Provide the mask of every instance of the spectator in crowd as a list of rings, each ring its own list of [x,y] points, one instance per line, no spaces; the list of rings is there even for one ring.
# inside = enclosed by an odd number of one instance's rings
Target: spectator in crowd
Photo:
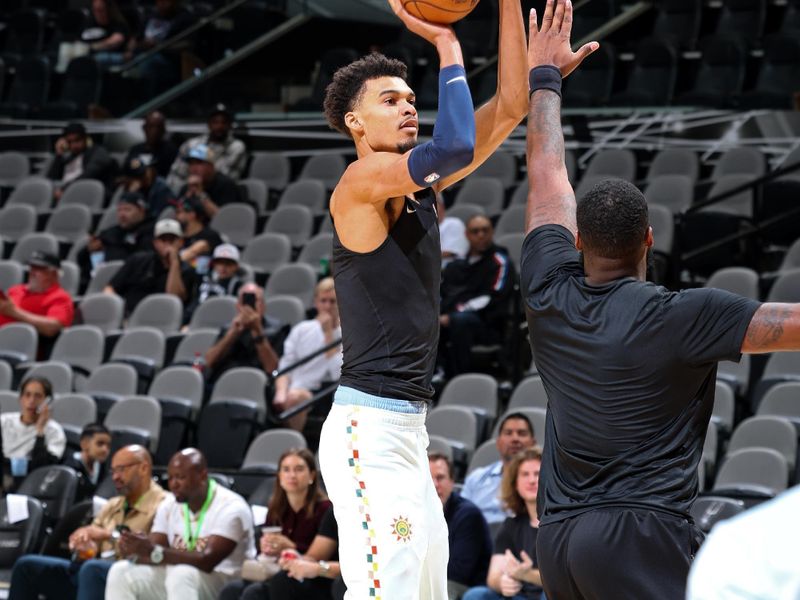
[[[142,155],[134,155],[127,158],[124,168],[124,184],[126,191],[140,193],[145,196],[149,218],[157,219],[163,210],[174,205],[175,195],[157,171],[158,166],[150,155]]]
[[[4,294],[0,289],[0,327],[8,323],[19,322],[30,324],[36,329],[39,335],[51,341],[59,334],[64,327],[69,327],[72,323],[74,315],[73,300],[67,291],[62,288],[59,281],[60,259],[55,255],[36,251],[32,253],[27,262],[29,270],[27,283],[14,285]]]
[[[543,598],[542,582],[536,555],[536,541],[539,521],[536,507],[541,459],[540,448],[529,448],[514,456],[503,476],[501,497],[504,504],[514,516],[506,519],[497,534],[485,586],[471,589],[463,596],[463,600],[501,600],[508,597],[517,600],[539,600]]]
[[[20,388],[19,400],[20,412],[12,412],[0,414],[0,429],[2,433],[2,452],[7,464],[3,467],[11,467],[4,472],[10,473],[12,479],[4,481],[4,489],[8,490],[17,486],[28,473],[39,467],[57,463],[61,460],[66,446],[66,436],[61,426],[50,417],[50,403],[52,399],[52,386],[47,378],[33,376],[24,380]]]
[[[457,600],[469,587],[481,584],[485,581],[492,550],[492,541],[488,526],[480,510],[477,506],[454,491],[454,481],[451,462],[447,456],[437,453],[430,453],[429,464],[436,492],[442,502],[449,533],[449,559],[447,573],[449,600]]]
[[[180,197],[194,196],[200,200],[208,218],[212,218],[218,211],[220,206],[243,201],[239,187],[232,178],[216,170],[214,162],[215,153],[208,145],[199,144],[190,148],[184,159],[188,164],[188,178],[186,184],[181,187],[179,193]]]
[[[205,354],[205,362],[210,382],[214,382],[226,370],[236,367],[256,367],[270,373],[276,369],[278,364],[278,355],[275,349],[282,340],[283,325],[278,321],[265,315],[265,304],[262,288],[254,283],[245,283],[238,292],[237,314],[228,328],[222,330],[217,341]]]
[[[154,8],[146,17],[143,33],[139,39],[132,39],[128,46],[126,60],[132,58],[134,54],[148,51],[167,41],[192,25],[193,21],[192,15],[182,7],[180,0],[156,0]],[[178,82],[180,78],[181,52],[187,48],[187,43],[183,42],[164,49],[148,57],[139,68],[139,74],[142,80],[141,91],[143,99],[150,99],[165,89]]]
[[[279,369],[285,368],[341,338],[341,330],[333,278],[329,277],[320,281],[315,288],[314,303],[317,314],[315,318],[298,323],[291,330],[284,344],[284,351],[279,364]],[[341,345],[337,345],[304,364],[277,378],[275,382],[275,391],[273,402],[275,409],[281,412],[310,399],[323,381],[335,381],[339,379],[343,359]],[[304,411],[288,419],[287,426],[302,432],[309,411]]]
[[[507,516],[500,502],[499,492],[505,466],[509,464],[514,456],[521,451],[533,447],[536,443],[535,434],[529,418],[521,413],[510,413],[504,417],[501,422],[496,440],[496,446],[501,460],[481,468],[476,469],[467,476],[462,491],[462,496],[478,506],[489,524],[498,523],[504,520]]]
[[[302,554],[309,551],[320,529],[323,519],[332,506],[319,485],[319,475],[314,456],[309,449],[289,449],[281,455],[278,465],[278,480],[269,503],[265,527],[281,527],[281,532],[264,532],[260,540],[259,547],[262,554],[276,561],[280,559],[282,553],[287,550]],[[260,598],[284,598],[270,594],[271,579],[265,581],[249,584],[244,581],[235,581],[227,585],[220,596],[221,600],[234,600],[238,598],[253,600]]]
[[[245,275],[241,272],[239,267],[240,255],[238,248],[231,244],[219,244],[214,250],[210,265],[210,270],[203,276],[198,288],[198,293],[195,302],[185,310],[187,324],[191,319],[192,315],[199,305],[209,298],[219,296],[237,296],[242,285],[246,282]]]
[[[224,585],[239,575],[244,560],[255,557],[253,519],[250,507],[242,497],[209,478],[205,457],[197,449],[189,448],[174,454],[168,465],[169,487],[172,494],[158,508],[150,535],[123,532],[118,543],[122,555],[136,559],[116,562],[109,571],[106,600],[125,600],[159,598],[178,600],[193,598],[200,600],[215,600]]]
[[[465,258],[469,249],[469,245],[465,233],[466,229],[462,220],[455,217],[447,217],[444,199],[441,195],[437,195],[437,213],[439,225],[443,268],[457,258],[461,259]]]
[[[81,41],[89,45],[93,57],[101,66],[107,67],[124,63],[124,54],[130,34],[128,24],[120,11],[115,0],[92,0],[91,4],[90,21],[87,28],[81,33]]]
[[[452,260],[443,271],[441,287],[441,312],[442,340],[439,345],[444,355],[445,369],[449,377],[470,371],[470,351],[474,343],[496,343],[500,340],[508,310],[515,277],[513,267],[506,250],[494,244],[492,223],[487,217],[480,215],[471,218],[467,224],[468,253],[467,258]]]
[[[181,225],[183,230],[184,243],[180,253],[181,260],[192,265],[200,275],[207,273],[213,250],[223,241],[219,234],[208,226],[208,218],[204,210],[202,202],[198,196],[190,194],[179,199],[177,203],[175,217]]]
[[[716,524],[705,541],[692,565],[688,580],[686,600],[705,600],[757,598],[770,599],[800,599],[800,571],[796,561],[797,542],[800,531],[800,522],[797,517],[800,506],[800,486],[796,485],[768,502],[760,504],[739,515]]]
[[[247,161],[246,148],[244,143],[232,135],[233,116],[224,104],[217,104],[208,117],[208,133],[188,140],[181,145],[178,156],[172,165],[168,182],[174,190],[178,190],[188,183],[187,179],[190,173],[187,163],[192,149],[198,146],[205,146],[211,150],[210,159],[218,173],[222,174],[234,180],[238,180],[243,176]]]
[[[84,427],[80,436],[80,451],[64,460],[64,464],[74,469],[78,476],[78,488],[75,499],[76,503],[92,498],[100,482],[104,479],[107,469],[106,464],[111,448],[111,433],[102,423],[91,423]]]
[[[104,291],[121,296],[125,301],[126,313],[130,314],[142,299],[151,294],[158,293],[168,293],[176,296],[185,303],[190,302],[195,291],[196,277],[195,270],[181,260],[179,253],[183,243],[181,224],[172,219],[162,219],[155,224],[154,231],[153,249],[136,253],[129,257],[113,277]]]
[[[132,146],[129,150],[126,159],[126,164],[135,157],[141,157],[149,159],[149,164],[155,165],[157,175],[165,180],[176,157],[178,149],[176,145],[167,135],[166,118],[162,112],[155,110],[150,112],[145,116],[142,126],[145,140]]]
[[[82,286],[89,282],[92,272],[100,263],[116,260],[125,260],[135,253],[152,249],[154,221],[149,215],[147,209],[147,200],[140,192],[124,192],[119,198],[116,210],[117,216],[117,224],[89,237],[86,246],[78,252],[77,261],[81,271]]]
[[[65,188],[75,181],[81,179],[93,179],[100,180],[109,190],[117,170],[117,166],[112,157],[104,147],[98,144],[94,144],[88,135],[84,126],[79,123],[70,123],[64,129],[61,137],[55,142],[55,155],[48,169],[46,177],[56,183],[54,190],[54,197],[59,200]]]
[[[49,599],[64,598],[76,598],[80,600],[100,600],[104,598],[107,574],[114,561],[123,558],[116,545],[120,527],[128,528],[132,532],[144,534],[150,531],[158,507],[166,495],[163,489],[152,480],[152,460],[146,449],[137,445],[122,447],[112,458],[111,471],[117,495],[108,501],[89,525],[76,529],[70,536],[69,545],[79,566],[63,558],[34,555],[23,556],[16,563],[12,573],[9,600],[38,600],[42,595]]]

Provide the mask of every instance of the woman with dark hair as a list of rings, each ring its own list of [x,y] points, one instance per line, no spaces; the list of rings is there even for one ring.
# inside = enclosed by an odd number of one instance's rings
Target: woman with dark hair
[[[61,426],[50,418],[49,403],[52,397],[52,385],[45,377],[28,377],[21,385],[19,398],[20,412],[13,412],[0,415],[0,429],[2,433],[2,451],[4,459],[4,472],[12,475],[13,481],[3,481],[6,491],[17,486],[29,472],[41,466],[57,463],[63,455],[66,445],[66,436]]]
[[[277,482],[270,500],[263,534],[259,543],[260,553],[277,561],[286,550],[294,556],[303,555],[309,550],[319,530],[324,516],[332,506],[319,485],[319,476],[314,455],[307,449],[289,449],[281,455],[278,467]],[[220,600],[262,600],[270,598],[270,579],[260,582],[249,584],[245,581],[236,581],[225,586],[220,595]]]
[[[504,470],[500,495],[502,503],[515,516],[506,518],[497,534],[487,577],[487,586],[472,588],[463,596],[462,600],[501,600],[506,597],[515,600],[538,600],[543,597],[540,574],[535,550],[539,524],[536,507],[541,456],[541,449],[534,447],[518,453]]]
[[[99,64],[104,67],[120,64],[124,61],[123,55],[129,36],[129,28],[125,19],[118,7],[115,0],[92,0],[91,7],[91,18],[89,27],[82,32],[80,40],[89,45],[92,55]]]

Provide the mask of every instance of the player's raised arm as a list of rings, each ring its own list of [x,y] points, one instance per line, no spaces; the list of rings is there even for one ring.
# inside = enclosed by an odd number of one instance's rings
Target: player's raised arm
[[[741,349],[742,353],[767,353],[781,351],[800,351],[800,304],[778,303],[764,303],[755,312],[748,327]]]
[[[530,28],[527,57],[530,70],[530,98],[527,131],[527,160],[529,187],[526,217],[526,233],[544,224],[560,224],[576,235],[575,199],[574,191],[568,179],[564,158],[564,140],[561,125],[561,79],[576,68],[584,58],[599,47],[596,41],[587,44],[574,54],[570,47],[570,36],[572,23],[572,5],[570,0],[548,0],[540,30],[535,10],[530,12]]]

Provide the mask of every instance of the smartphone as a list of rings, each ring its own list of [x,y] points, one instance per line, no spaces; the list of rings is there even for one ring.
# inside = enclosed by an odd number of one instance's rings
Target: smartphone
[[[52,401],[52,397],[48,395],[45,399],[37,408],[36,410],[37,414],[41,414],[45,407],[50,405]]]
[[[244,306],[248,306],[255,309],[256,303],[256,294],[251,292],[242,294],[242,303]]]

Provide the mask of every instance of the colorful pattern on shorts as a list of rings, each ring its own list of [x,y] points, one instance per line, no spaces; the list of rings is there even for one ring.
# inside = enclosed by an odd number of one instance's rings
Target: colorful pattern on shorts
[[[369,589],[369,598],[381,599],[381,586],[378,574],[379,570],[377,540],[370,513],[366,485],[361,476],[361,470],[358,446],[358,436],[357,431],[359,406],[353,406],[349,417],[349,425],[345,428],[348,436],[347,446],[351,453],[348,463],[351,468],[356,485],[355,494],[362,501],[358,508],[362,518],[362,528],[366,534],[366,558],[368,566],[368,578],[371,582]]]

